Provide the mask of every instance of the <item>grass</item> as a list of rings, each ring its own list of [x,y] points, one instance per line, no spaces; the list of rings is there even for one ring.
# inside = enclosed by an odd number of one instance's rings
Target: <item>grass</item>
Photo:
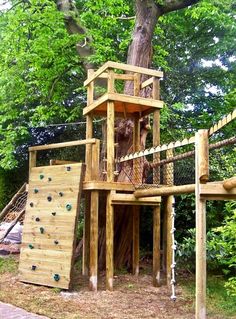
[[[17,260],[13,257],[9,257],[5,258],[0,257],[0,274],[7,273],[5,272],[12,273],[16,273],[18,268],[18,264]]]
[[[209,316],[220,315],[224,318],[236,318],[236,298],[228,295],[226,290],[224,286],[225,282],[224,278],[221,276],[208,276],[207,285],[207,311]],[[195,292],[195,282],[193,277],[192,280],[187,279],[180,283],[185,292],[190,298],[194,298]]]

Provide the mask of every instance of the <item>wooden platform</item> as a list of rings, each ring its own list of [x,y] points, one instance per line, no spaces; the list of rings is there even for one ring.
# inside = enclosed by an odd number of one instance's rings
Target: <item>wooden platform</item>
[[[32,168],[30,176],[28,191],[28,198],[26,207],[26,211],[19,268],[19,277],[21,281],[66,289],[70,289],[71,279],[71,274],[73,262],[73,254],[75,242],[75,232],[76,230],[80,196],[82,188],[82,181],[84,168],[83,164],[69,164],[65,165],[38,167]]]
[[[144,98],[137,96],[132,96],[123,94],[113,93],[106,93],[98,99],[88,106],[83,109],[83,115],[87,115],[91,112],[96,115],[106,116],[107,112],[107,101],[114,101],[114,107],[116,115],[126,117],[132,116],[136,113],[139,113],[140,118],[154,112],[155,109],[161,109],[163,106],[163,101],[146,98]]]

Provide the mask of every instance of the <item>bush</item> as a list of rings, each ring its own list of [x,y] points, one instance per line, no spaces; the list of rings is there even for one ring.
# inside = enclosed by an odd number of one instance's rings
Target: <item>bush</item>
[[[225,211],[226,217],[223,223],[223,226],[217,227],[207,232],[207,258],[208,268],[221,270],[223,274],[229,277],[227,282],[225,286],[227,290],[230,295],[236,296],[236,202],[227,202],[225,206]],[[195,229],[189,229],[188,231],[189,237],[184,237],[182,243],[178,244],[177,256],[179,264],[189,269],[194,269],[195,261]]]

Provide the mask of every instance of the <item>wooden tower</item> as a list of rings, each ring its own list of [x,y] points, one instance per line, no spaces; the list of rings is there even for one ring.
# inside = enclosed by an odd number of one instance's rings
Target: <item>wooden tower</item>
[[[150,205],[154,206],[153,216],[154,216],[153,230],[154,238],[154,252],[153,271],[154,285],[160,285],[160,197],[144,198],[136,199],[132,193],[135,189],[131,183],[116,183],[114,177],[116,173],[115,164],[115,118],[128,118],[132,119],[134,124],[133,133],[133,151],[140,151],[140,119],[153,112],[153,145],[156,146],[160,144],[160,133],[159,129],[160,111],[164,103],[160,101],[159,86],[159,81],[163,74],[162,72],[134,66],[113,62],[107,62],[95,72],[93,70],[89,70],[87,79],[84,84],[87,88],[87,105],[82,112],[86,117],[86,139],[93,139],[93,123],[94,117],[101,116],[107,118],[106,147],[106,173],[105,181],[99,181],[99,143],[86,145],[86,178],[83,189],[86,190],[86,213],[85,215],[83,273],[87,275],[90,271],[90,286],[92,290],[97,290],[98,246],[98,217],[99,191],[106,192],[106,288],[112,290],[113,286],[113,255],[114,219],[114,205],[125,204],[133,206],[133,273],[138,275],[139,269],[139,205]],[[117,93],[115,87],[115,83],[117,80],[133,82],[133,95],[129,95]],[[95,94],[96,82],[100,79],[107,80],[107,88],[105,93],[95,100]],[[152,86],[152,96],[148,98],[141,97],[141,91],[148,86]],[[159,177],[157,172],[154,178],[157,184]],[[140,80],[144,78],[148,79],[143,82]],[[135,170],[135,159],[134,161],[133,170]],[[160,154],[155,154],[156,159]],[[133,183],[140,182],[133,180]]]

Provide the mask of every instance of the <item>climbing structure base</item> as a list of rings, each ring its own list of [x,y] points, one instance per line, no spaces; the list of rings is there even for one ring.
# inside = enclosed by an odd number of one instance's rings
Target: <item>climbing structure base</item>
[[[19,271],[19,276],[21,281],[66,289],[70,289],[73,260],[73,255],[76,237],[75,235],[76,231],[83,177],[84,168],[83,164],[72,164],[66,165],[39,167],[32,168],[29,181],[28,197],[27,201],[20,258]]]

